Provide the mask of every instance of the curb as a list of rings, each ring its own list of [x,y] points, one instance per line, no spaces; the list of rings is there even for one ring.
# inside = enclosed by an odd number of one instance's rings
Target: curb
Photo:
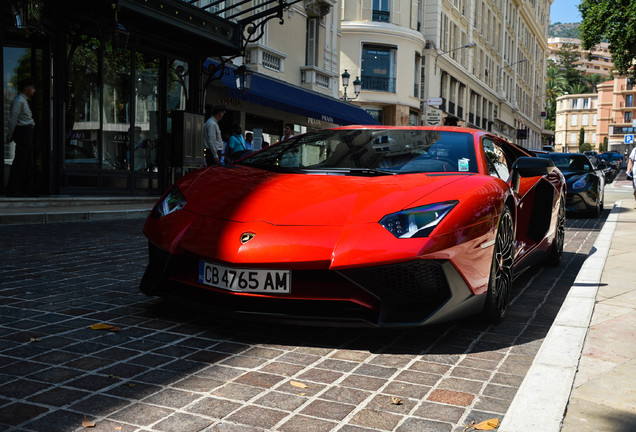
[[[581,268],[563,304],[498,429],[499,432],[524,432],[531,431],[554,432],[560,431],[594,308],[596,297],[616,226],[622,202],[617,200],[590,253]]]
[[[16,213],[0,214],[0,225],[33,224],[37,224],[61,222],[92,221],[116,220],[127,219],[145,218],[150,214],[151,209],[123,209],[121,210],[97,210],[75,211],[61,211],[57,212],[53,211],[30,213]]]

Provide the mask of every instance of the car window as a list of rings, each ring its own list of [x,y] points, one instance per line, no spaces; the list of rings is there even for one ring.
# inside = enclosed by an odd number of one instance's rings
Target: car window
[[[489,172],[489,175],[498,177],[505,181],[507,180],[510,174],[510,163],[506,156],[504,151],[499,144],[488,138],[483,138],[482,143],[483,149],[485,154]]]
[[[264,149],[241,160],[239,164],[277,171],[350,175],[369,175],[446,172],[463,173],[478,173],[473,134],[464,132],[416,129],[412,128],[400,129],[336,129],[310,132]]]

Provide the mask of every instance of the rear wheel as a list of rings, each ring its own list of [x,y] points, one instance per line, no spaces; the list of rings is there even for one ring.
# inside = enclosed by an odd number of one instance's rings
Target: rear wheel
[[[514,244],[514,230],[512,216],[510,210],[504,206],[500,219],[495,242],[486,301],[482,314],[483,319],[489,323],[497,324],[504,318],[509,304],[513,278]]]
[[[555,238],[549,252],[548,258],[546,260],[546,264],[551,266],[555,266],[559,265],[562,259],[563,250],[564,246],[565,230],[565,221],[566,217],[564,204],[562,199],[560,202],[558,214]]]

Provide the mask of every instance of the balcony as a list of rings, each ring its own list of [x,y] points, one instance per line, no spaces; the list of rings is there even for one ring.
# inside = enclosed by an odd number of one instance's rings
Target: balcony
[[[368,75],[364,75],[360,77],[362,84],[362,90],[386,92],[395,93],[395,78],[372,76]]]
[[[380,22],[389,23],[390,21],[390,12],[387,11],[373,10],[372,17],[372,21],[376,22]]]
[[[286,56],[285,54],[275,51],[263,45],[258,44],[249,46],[246,50],[246,64],[252,69],[258,71],[262,68],[272,71],[280,72],[284,72],[284,64]]]
[[[331,90],[333,80],[338,78],[334,75],[314,66],[304,66],[300,68],[301,72],[301,87],[310,90],[325,93],[325,90]]]

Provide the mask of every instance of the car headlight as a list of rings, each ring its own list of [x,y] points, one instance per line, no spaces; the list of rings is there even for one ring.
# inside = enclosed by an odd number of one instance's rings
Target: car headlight
[[[383,217],[379,223],[397,238],[419,238],[428,236],[433,230],[459,201],[449,201],[417,207],[390,214]]]
[[[155,208],[153,212],[153,217],[158,219],[181,209],[186,205],[186,199],[177,186],[173,186],[158,204]]]
[[[575,189],[582,189],[586,187],[587,183],[586,177],[582,177],[572,184],[572,188]]]

